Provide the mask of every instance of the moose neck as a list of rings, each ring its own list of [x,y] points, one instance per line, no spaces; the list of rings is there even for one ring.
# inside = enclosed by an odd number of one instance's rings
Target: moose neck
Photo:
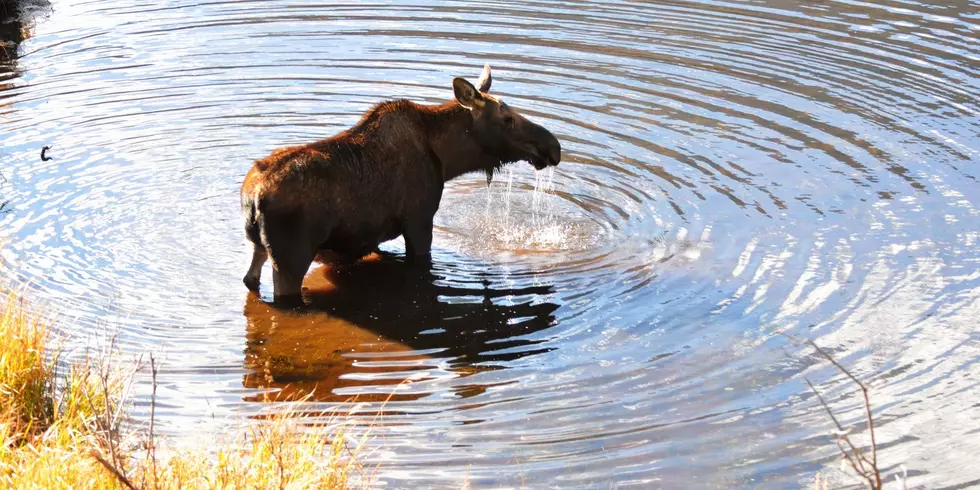
[[[441,163],[444,181],[448,181],[469,172],[480,171],[500,167],[500,160],[484,151],[472,135],[472,117],[471,112],[452,101],[444,104],[426,107],[428,136],[429,144]]]

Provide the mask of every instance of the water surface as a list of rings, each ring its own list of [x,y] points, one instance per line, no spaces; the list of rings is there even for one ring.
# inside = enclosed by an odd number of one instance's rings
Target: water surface
[[[277,406],[268,400],[309,398],[298,410],[314,418],[352,410],[360,427],[376,423],[367,462],[379,464],[377,482],[392,487],[473,487],[798,488],[822,471],[834,477],[837,460],[828,418],[803,380],[813,380],[845,422],[861,427],[864,414],[854,384],[793,338],[816,340],[872,386],[882,467],[891,474],[904,464],[913,484],[927,489],[980,486],[979,289],[980,3],[898,1],[452,2],[336,3],[231,1],[55,0],[0,74],[3,192],[14,210],[0,218],[6,273],[28,282],[60,312],[64,328],[81,346],[96,345],[112,330],[125,357],[153,351],[162,361],[157,426],[175,438],[208,435]],[[269,267],[260,297],[249,296],[240,281],[250,261],[236,194],[250,163],[280,146],[315,141],[352,125],[371,104],[392,97],[434,103],[450,98],[452,76],[476,78],[485,61],[494,66],[494,93],[555,133],[563,141],[564,161],[549,177],[521,162],[500,174],[488,192],[482,174],[448,184],[436,223],[434,265],[428,273],[404,268],[400,239],[384,246],[391,255],[346,268],[318,267],[308,277],[310,309],[298,315],[272,309]],[[148,389],[141,384],[133,413],[146,417]],[[39,161],[41,146],[52,145],[54,161]]]

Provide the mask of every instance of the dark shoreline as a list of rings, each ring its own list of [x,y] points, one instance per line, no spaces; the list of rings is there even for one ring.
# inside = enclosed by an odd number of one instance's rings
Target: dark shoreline
[[[22,7],[21,2],[13,0],[0,0],[0,41],[8,51],[11,44],[15,45],[24,39],[23,32],[23,27],[21,11]],[[11,56],[7,53],[0,51],[0,56],[5,60]]]
[[[16,57],[16,45],[27,39],[31,36],[31,28],[38,17],[50,9],[51,5],[47,0],[0,0],[0,44],[5,48],[0,51],[0,57],[4,62],[8,62]]]

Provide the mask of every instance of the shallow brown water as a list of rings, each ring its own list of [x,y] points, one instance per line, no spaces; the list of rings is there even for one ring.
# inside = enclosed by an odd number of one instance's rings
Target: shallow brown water
[[[845,422],[861,425],[863,411],[854,385],[794,338],[814,339],[872,385],[882,465],[890,475],[905,467],[913,487],[946,488],[980,487],[980,390],[978,162],[980,158],[980,2],[894,2],[461,2],[331,3],[223,1],[55,0],[0,80],[3,171],[13,211],[0,218],[6,268],[56,307],[81,352],[114,330],[126,356],[152,351],[162,358],[157,425],[174,437],[206,437],[280,405],[267,400],[312,397],[298,409],[313,417],[353,411],[362,428],[372,421],[378,483],[394,487],[485,487],[640,488],[799,488],[820,471],[835,475],[836,457],[829,421],[803,380],[813,380]],[[546,194],[548,178],[519,163],[497,177],[488,196],[482,174],[449,184],[437,222],[432,272],[411,272],[400,263],[401,240],[385,245],[390,255],[347,268],[315,268],[308,278],[310,310],[287,314],[246,293],[240,282],[249,260],[236,193],[250,162],[277,147],[324,138],[356,122],[362,112],[382,98],[445,101],[453,76],[476,78],[485,61],[494,66],[496,93],[557,134],[566,152]],[[134,412],[145,419],[149,389],[140,385]],[[39,149],[48,143],[56,160],[39,162]]]

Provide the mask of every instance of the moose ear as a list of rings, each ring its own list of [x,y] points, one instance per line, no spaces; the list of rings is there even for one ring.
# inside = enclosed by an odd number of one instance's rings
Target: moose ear
[[[483,104],[483,97],[470,82],[462,78],[457,77],[453,81],[454,94],[457,101],[460,105],[468,109],[480,108]]]
[[[479,85],[479,91],[483,93],[489,93],[491,86],[492,81],[491,70],[489,64],[485,64],[478,83]]]

